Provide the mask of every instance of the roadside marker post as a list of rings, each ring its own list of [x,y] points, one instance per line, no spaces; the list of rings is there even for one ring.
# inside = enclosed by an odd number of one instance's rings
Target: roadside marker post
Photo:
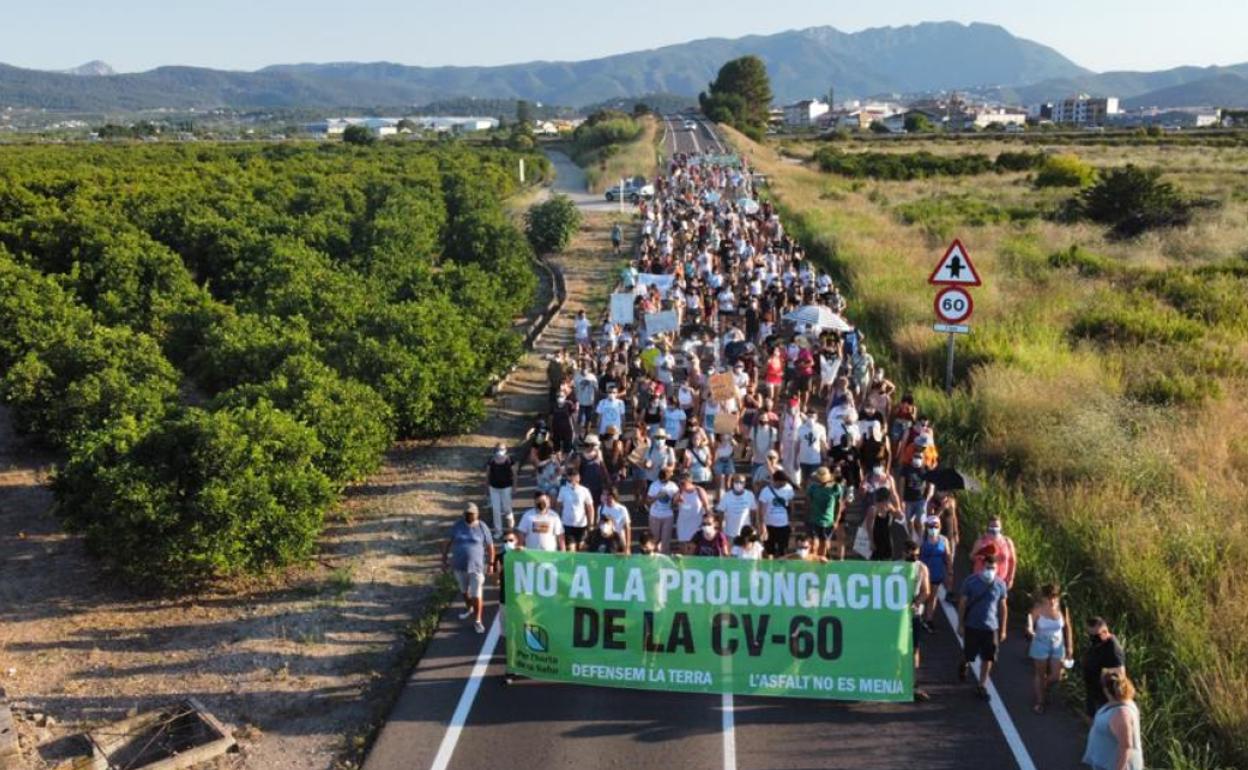
[[[974,308],[974,302],[969,290],[969,286],[982,286],[982,281],[961,241],[955,238],[929,277],[928,283],[942,288],[934,299],[934,312],[940,322],[934,325],[934,331],[948,334],[945,380],[945,391],[947,395],[952,395],[954,375],[955,335],[970,333],[970,327],[964,323],[970,318]]]

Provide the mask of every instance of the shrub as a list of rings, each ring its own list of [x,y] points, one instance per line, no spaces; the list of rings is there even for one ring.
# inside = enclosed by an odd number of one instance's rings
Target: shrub
[[[1097,170],[1074,155],[1065,154],[1046,157],[1044,161],[1040,166],[1034,181],[1035,186],[1039,188],[1050,187],[1084,187],[1095,181]]]
[[[526,214],[526,235],[534,251],[539,254],[557,253],[564,250],[581,224],[581,214],[571,199],[563,195],[555,195],[545,202],[532,206]]]
[[[1048,258],[1049,265],[1056,269],[1073,269],[1081,275],[1089,277],[1096,277],[1113,272],[1113,264],[1103,256],[1090,252],[1078,246],[1072,244],[1069,248],[1055,252]]]
[[[1124,294],[1105,292],[1079,314],[1071,327],[1073,337],[1088,339],[1107,344],[1140,345],[1148,343],[1173,344],[1192,342],[1203,335],[1204,327],[1200,324],[1183,317],[1171,308],[1144,294]]]
[[[368,127],[360,125],[350,125],[345,128],[342,135],[343,141],[349,144],[366,146],[375,143],[376,137],[372,131]]]
[[[1097,183],[1083,192],[1080,199],[1080,209],[1084,216],[1096,222],[1110,226],[1114,235],[1125,238],[1134,237],[1150,229],[1187,226],[1191,221],[1192,204],[1183,198],[1172,184],[1161,180],[1160,169],[1145,169],[1129,164],[1105,172]]]
[[[286,359],[267,381],[259,384],[243,385],[225,392],[214,401],[213,409],[252,407],[261,402],[267,402],[293,416],[302,424],[312,429],[324,449],[316,464],[337,486],[361,479],[379,468],[383,454],[393,441],[394,434],[392,414],[388,404],[371,388],[354,380],[341,378],[335,371],[311,356],[303,354]]]
[[[286,565],[308,556],[315,546],[325,509],[333,500],[332,484],[314,464],[323,450],[312,431],[264,401],[253,407],[210,412],[188,407],[147,428],[128,420],[93,434],[76,449],[52,481],[58,515],[69,530],[85,534],[88,547],[109,566],[133,582],[151,587],[183,587],[210,578]]]
[[[999,153],[993,164],[997,172],[1018,172],[1031,170],[1043,164],[1047,157],[1044,152],[1017,152],[1005,151]]]
[[[11,366],[0,380],[0,390],[6,403],[13,407],[13,420],[17,429],[51,446],[63,447],[71,445],[89,432],[126,417],[142,422],[158,419],[178,393],[178,376],[151,337],[128,330],[96,325],[84,336],[59,332],[42,351],[30,351]]]
[[[815,151],[813,158],[823,171],[834,173],[853,178],[866,178],[903,181],[931,177],[976,175],[992,170],[994,164],[986,155],[978,154],[939,156],[926,151],[911,153],[887,153],[877,152],[847,153],[836,147],[824,146]]]

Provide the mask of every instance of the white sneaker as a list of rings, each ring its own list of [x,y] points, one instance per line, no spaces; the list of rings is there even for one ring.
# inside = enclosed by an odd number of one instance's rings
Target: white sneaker
[[[473,626],[476,633],[481,634],[485,632],[485,627],[482,622],[476,621]]]
[[[465,620],[474,615],[474,610],[470,609],[466,609],[465,611],[461,612],[458,616],[460,620]]]

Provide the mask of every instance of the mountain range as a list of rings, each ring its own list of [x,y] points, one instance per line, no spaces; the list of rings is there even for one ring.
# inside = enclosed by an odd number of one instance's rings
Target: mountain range
[[[171,65],[140,73],[116,74],[103,62],[93,62],[70,71],[50,72],[0,65],[0,106],[77,111],[134,111],[150,109],[240,109],[401,107],[456,97],[521,98],[552,104],[580,105],[650,93],[692,96],[705,89],[725,60],[756,53],[766,61],[777,103],[825,95],[832,89],[837,99],[973,88],[993,88],[1005,98],[1025,104],[1083,92],[1121,97],[1127,106],[1248,106],[1248,63],[1224,67],[1183,67],[1155,72],[1091,72],[1047,46],[1012,35],[1002,27],[980,23],[928,22],[910,26],[874,28],[848,34],[827,26],[733,39],[713,38],[579,62],[540,61],[491,67],[416,67],[386,62],[273,65],[251,73]]]

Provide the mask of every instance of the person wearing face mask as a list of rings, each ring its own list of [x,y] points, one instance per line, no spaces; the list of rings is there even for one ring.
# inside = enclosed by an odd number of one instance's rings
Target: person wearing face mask
[[[796,545],[793,552],[782,557],[784,560],[794,560],[810,562],[825,563],[829,560],[826,557],[816,552],[812,545],[811,538],[807,535],[803,533],[798,535],[796,539]]]
[[[535,494],[535,507],[525,512],[516,528],[517,533],[524,537],[524,545],[526,549],[545,551],[566,551],[566,544],[561,517],[550,509],[550,497],[545,493],[540,491]]]
[[[985,568],[985,556],[990,553],[995,554],[998,577],[1012,590],[1016,571],[1016,554],[1013,541],[1002,533],[1002,523],[999,516],[993,516],[989,520],[986,532],[976,541],[971,550],[973,570],[979,572]]]
[[[938,602],[937,588],[941,585],[945,586],[947,592],[952,592],[954,550],[948,540],[940,531],[939,517],[930,516],[923,519],[924,534],[920,543],[919,558],[928,568],[931,588],[922,624],[929,633],[936,629],[932,623]]]
[[[911,463],[901,469],[902,500],[907,520],[915,533],[921,532],[923,518],[926,514],[929,502],[935,491],[934,485],[927,480],[928,470],[924,467],[922,456],[917,454],[912,459]]]
[[[631,518],[627,507],[619,501],[613,489],[609,488],[602,493],[601,500],[601,505],[598,512],[600,521],[609,519],[613,522],[614,530],[622,536],[624,544],[624,552],[628,552],[631,548],[632,541]]]
[[[713,515],[709,512],[702,516],[701,526],[689,541],[691,545],[691,555],[698,556],[725,557],[730,555],[731,549],[731,544],[728,537],[719,528]]]
[[[628,547],[623,534],[617,527],[613,519],[603,516],[591,532],[588,539],[586,550],[591,553],[610,554],[622,554],[628,552]]]
[[[606,397],[599,401],[595,410],[598,417],[598,435],[605,435],[611,427],[616,428],[617,432],[623,429],[623,419],[625,412],[625,404],[619,397],[617,390],[614,386],[608,389]]]
[[[500,443],[496,446],[495,451],[486,464],[489,499],[494,522],[494,537],[501,537],[502,531],[511,528],[514,524],[512,505],[512,495],[516,480],[516,463],[509,455],[505,445]]]
[[[958,613],[958,633],[964,640],[963,659],[958,668],[959,681],[966,681],[970,665],[978,658],[980,662],[980,673],[976,691],[981,700],[989,700],[987,686],[999,646],[1006,639],[1008,612],[1007,602],[1008,592],[1006,585],[997,575],[996,557],[990,554],[985,557],[982,571],[971,574],[964,580],[959,592]]]
[[[748,524],[751,518],[752,512],[757,503],[755,495],[746,485],[745,476],[735,475],[732,479],[730,489],[721,497],[716,509],[723,515],[723,529],[726,535],[732,538],[736,538]]]
[[[502,540],[502,548],[496,551],[493,565],[498,587],[498,623],[505,628],[506,602],[506,572],[505,567],[507,555],[521,548],[518,533],[513,530],[509,530],[504,533]],[[504,684],[510,685],[515,682],[516,676],[510,672],[505,671],[503,676]],[[504,634],[503,640],[504,648],[507,642]]]
[[[799,471],[793,482],[800,486],[803,478],[807,479],[822,466],[824,457],[829,447],[826,430],[823,425],[818,422],[814,413],[809,413],[804,416],[803,422],[797,431],[796,442],[798,447],[797,456]]]
[[[1085,708],[1089,718],[1094,717],[1099,709],[1107,703],[1106,695],[1101,686],[1102,673],[1111,672],[1126,677],[1125,652],[1117,637],[1111,633],[1106,621],[1100,617],[1093,617],[1087,622],[1088,646],[1083,655],[1082,666],[1085,688]]]
[[[908,540],[904,545],[904,561],[914,564],[916,568],[913,600],[911,604],[912,635],[914,652],[913,661],[915,670],[914,681],[918,681],[918,671],[921,664],[921,648],[925,630],[931,630],[923,618],[930,599],[935,592],[928,567],[920,558],[920,548],[918,543]],[[917,703],[927,701],[930,697],[926,691],[916,687],[913,692],[914,699]]]

